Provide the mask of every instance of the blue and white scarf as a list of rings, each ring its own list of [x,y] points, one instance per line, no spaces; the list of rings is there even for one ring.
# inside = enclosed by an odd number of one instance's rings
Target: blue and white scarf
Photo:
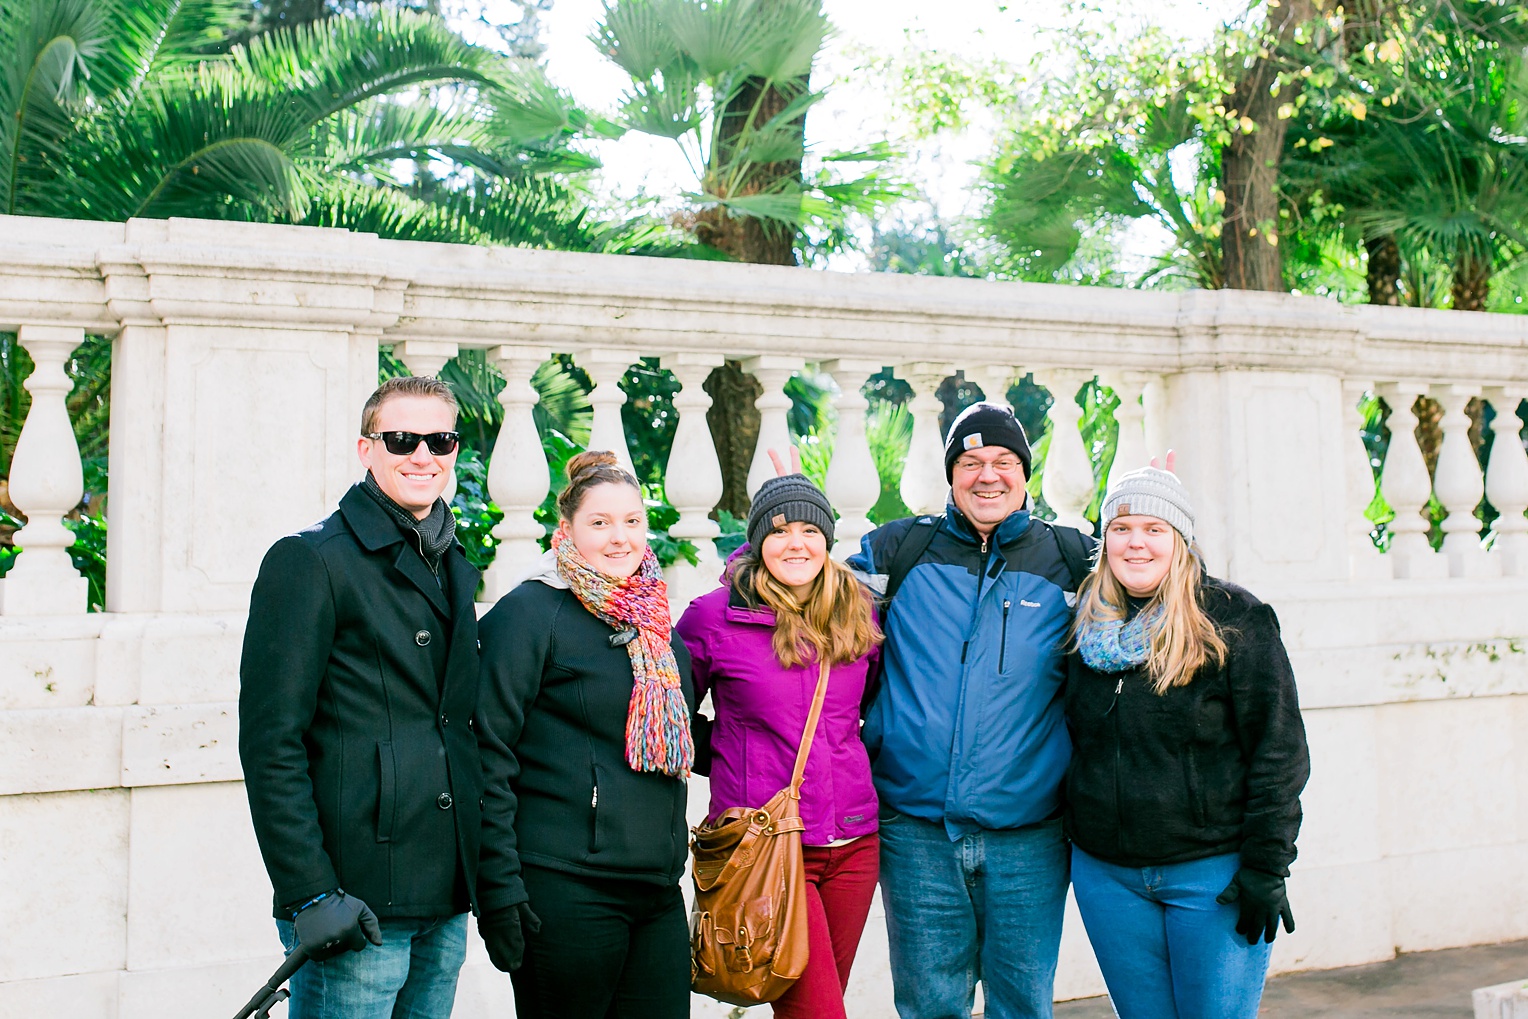
[[[1116,673],[1126,671],[1144,663],[1150,655],[1151,639],[1161,615],[1161,607],[1147,611],[1138,612],[1130,620],[1110,620],[1093,622],[1085,625],[1078,633],[1078,650],[1086,664],[1095,671],[1103,673]]]

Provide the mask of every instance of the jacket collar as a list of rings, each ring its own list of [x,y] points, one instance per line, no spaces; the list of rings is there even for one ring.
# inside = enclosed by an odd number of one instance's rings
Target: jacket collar
[[[992,546],[1001,547],[1016,541],[1028,531],[1031,521],[1030,501],[1026,500],[1026,508],[1014,512],[1004,519],[994,531]],[[982,541],[981,536],[955,504],[952,496],[947,499],[946,514],[948,528],[957,538],[969,544],[980,545]]]
[[[772,627],[776,624],[777,618],[775,610],[764,605],[753,607],[749,606],[742,593],[732,584],[730,575],[723,578],[729,590],[728,600],[723,617],[729,622],[734,622]]]
[[[397,523],[358,483],[342,497],[338,510],[362,546],[373,553],[396,543],[400,547],[393,564],[431,603],[443,617],[453,617],[453,603],[456,599],[457,575],[472,571],[457,540],[442,558],[441,568],[446,581],[453,589],[450,596],[430,570],[418,549],[407,537]],[[469,602],[475,593],[476,579],[467,595]]]

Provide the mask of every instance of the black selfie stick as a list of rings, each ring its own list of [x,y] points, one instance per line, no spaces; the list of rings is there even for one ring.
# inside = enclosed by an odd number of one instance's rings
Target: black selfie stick
[[[302,946],[298,944],[266,983],[237,1014],[233,1019],[269,1019],[269,1012],[272,1007],[289,997],[289,992],[281,986],[304,965],[308,957]]]

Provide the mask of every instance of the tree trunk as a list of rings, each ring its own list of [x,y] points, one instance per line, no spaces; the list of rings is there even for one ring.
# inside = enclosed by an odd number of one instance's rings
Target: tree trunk
[[[1492,265],[1488,259],[1482,259],[1470,253],[1461,253],[1455,263],[1451,288],[1453,310],[1484,311],[1489,294]]]
[[[1401,305],[1399,283],[1402,268],[1400,251],[1394,235],[1387,234],[1379,237],[1366,240],[1368,303],[1375,305],[1397,306]]]
[[[721,466],[725,490],[718,508],[744,517],[751,503],[745,485],[760,430],[760,415],[753,403],[763,391],[757,381],[743,371],[739,362],[730,360],[710,375],[704,387],[714,400],[707,417]],[[736,153],[736,141],[750,123],[761,126],[785,108],[793,97],[810,87],[807,78],[768,87],[762,79],[749,80],[720,115],[721,121],[708,172],[707,190],[726,198],[776,190],[783,182],[801,183],[801,161],[797,159],[753,166],[734,187],[717,179]],[[796,231],[782,223],[733,214],[719,204],[698,214],[693,232],[698,240],[741,262],[787,266],[798,266],[795,251]],[[796,122],[804,145],[805,117]]]
[[[1284,86],[1276,96],[1272,91],[1284,59],[1277,49],[1293,40],[1295,28],[1315,15],[1313,0],[1287,0],[1280,7],[1270,7],[1267,34],[1270,38],[1268,55],[1258,57],[1244,70],[1230,100],[1237,116],[1251,121],[1252,131],[1236,131],[1222,154],[1222,187],[1226,200],[1223,215],[1222,245],[1225,286],[1234,290],[1285,291],[1278,241],[1279,220],[1278,175],[1288,121],[1278,118],[1279,107],[1295,100],[1301,90],[1298,81]]]

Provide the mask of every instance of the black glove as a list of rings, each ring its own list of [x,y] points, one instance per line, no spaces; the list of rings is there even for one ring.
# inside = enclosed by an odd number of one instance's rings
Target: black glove
[[[1286,932],[1292,933],[1296,928],[1287,898],[1284,879],[1259,870],[1243,867],[1234,875],[1230,884],[1216,899],[1219,904],[1239,904],[1239,916],[1235,930],[1245,937],[1250,946],[1264,940],[1271,944],[1276,938],[1280,918]]]
[[[528,930],[532,934],[539,932],[542,923],[526,902],[484,915],[479,919],[478,926],[479,932],[485,943],[491,962],[498,970],[508,973],[518,970],[522,964],[525,945],[524,932]]]
[[[367,942],[381,947],[382,937],[379,922],[372,910],[362,900],[337,889],[299,910],[294,920],[297,939],[309,958],[319,961],[337,956],[347,951],[361,951]]]

